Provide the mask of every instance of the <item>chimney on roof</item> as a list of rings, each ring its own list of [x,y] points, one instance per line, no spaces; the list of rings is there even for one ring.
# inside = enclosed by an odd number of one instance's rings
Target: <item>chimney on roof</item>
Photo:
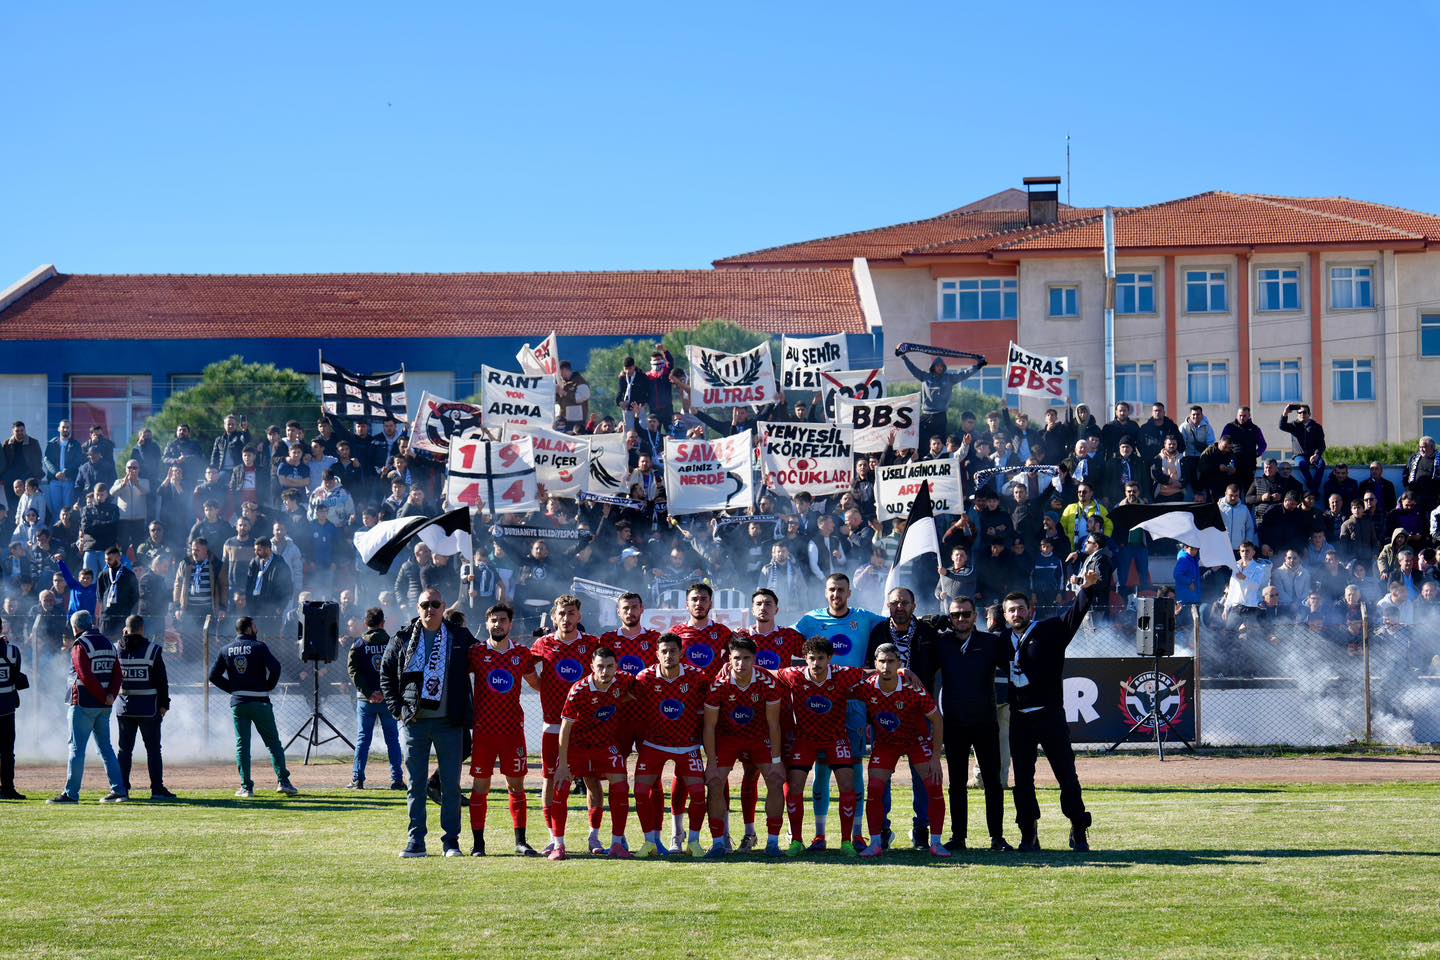
[[[1037,226],[1058,223],[1058,210],[1059,204],[1058,195],[1061,178],[1057,176],[1048,177],[1027,177],[1022,180],[1027,192],[1028,222],[1030,226]]]

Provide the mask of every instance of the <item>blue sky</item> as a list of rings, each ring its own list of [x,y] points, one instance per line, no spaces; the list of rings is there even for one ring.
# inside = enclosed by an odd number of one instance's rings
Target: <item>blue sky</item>
[[[1065,134],[1072,136],[1075,204],[1140,204],[1212,189],[1357,197],[1440,213],[1440,131],[1430,81],[1440,17],[1428,6],[1218,3],[1121,5],[963,4],[505,4],[115,4],[81,3],[0,6],[3,214],[0,218],[0,287],[45,261],[67,272],[240,272],[419,271],[705,267],[715,256],[931,215],[1040,174],[1064,173]]]

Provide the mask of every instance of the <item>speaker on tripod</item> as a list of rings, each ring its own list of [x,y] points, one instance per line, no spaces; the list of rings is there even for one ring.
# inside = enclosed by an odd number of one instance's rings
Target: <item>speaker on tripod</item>
[[[1175,647],[1175,599],[1167,597],[1147,598],[1137,596],[1136,603],[1137,618],[1136,629],[1137,655],[1152,658],[1173,656]]]
[[[302,660],[310,664],[313,681],[312,714],[286,744],[286,749],[303,735],[307,741],[304,763],[307,765],[312,752],[325,743],[338,739],[353,749],[353,743],[323,714],[320,704],[320,665],[334,662],[339,656],[339,605],[332,601],[308,601],[302,604],[298,623],[300,648]],[[322,737],[321,724],[330,730],[330,734]]]

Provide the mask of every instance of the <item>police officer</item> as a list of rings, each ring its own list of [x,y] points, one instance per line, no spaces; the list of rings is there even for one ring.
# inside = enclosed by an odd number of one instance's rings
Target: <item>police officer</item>
[[[161,746],[161,723],[170,706],[168,679],[161,646],[144,637],[144,619],[137,615],[130,615],[125,622],[125,632],[117,647],[122,673],[122,684],[115,714],[118,721],[119,744],[118,759],[126,792],[130,792],[130,774],[137,732],[144,741],[152,800],[171,800],[177,797],[164,786]]]
[[[355,640],[350,649],[347,661],[348,673],[356,689],[357,730],[353,774],[349,789],[363,789],[366,769],[376,721],[380,723],[386,744],[392,777],[390,790],[406,790],[401,767],[403,756],[399,742],[397,722],[386,706],[380,687],[380,665],[390,638],[384,627],[384,611],[377,607],[366,610],[365,621],[366,632]]]
[[[15,714],[19,704],[19,691],[28,689],[28,680],[21,670],[21,652],[19,647],[9,641],[7,637],[0,635],[0,800],[25,800],[25,796],[16,791],[14,782],[16,725]]]
[[[111,788],[101,803],[124,802],[128,800],[118,762],[110,742],[110,723],[112,708],[121,686],[121,670],[114,644],[95,628],[93,614],[87,610],[77,610],[70,618],[71,630],[75,639],[71,647],[71,674],[68,692],[70,735],[67,780],[64,792],[46,802],[53,804],[78,804],[83,779],[86,749],[92,736],[104,763]]]
[[[236,738],[236,762],[242,785],[235,795],[241,798],[254,797],[250,752],[252,725],[259,733],[270,753],[278,784],[276,791],[291,797],[299,793],[291,782],[269,695],[279,682],[281,670],[279,662],[266,644],[258,638],[254,619],[242,616],[236,623],[236,638],[220,650],[209,674],[209,682],[231,696],[231,706]]]

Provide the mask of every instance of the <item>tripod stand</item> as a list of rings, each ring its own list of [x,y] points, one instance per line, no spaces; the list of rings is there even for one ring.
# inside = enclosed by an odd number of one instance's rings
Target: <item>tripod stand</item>
[[[1164,762],[1167,724],[1160,713],[1159,677],[1161,673],[1160,664],[1161,656],[1157,645],[1153,654],[1152,671],[1152,689],[1149,702],[1149,708],[1145,715],[1136,720],[1125,734],[1107,749],[1105,753],[1112,753],[1138,731],[1147,726],[1153,726],[1155,734],[1155,744],[1159,760]],[[1183,739],[1179,741],[1188,751],[1193,751],[1193,745]]]
[[[312,665],[312,674],[314,683],[312,713],[285,745],[286,750],[303,735],[307,737],[307,745],[303,765],[307,765],[312,751],[324,744],[339,739],[353,750],[354,744],[329,721],[322,711],[320,705],[320,696],[319,661],[310,661]],[[321,738],[321,723],[331,731],[331,735]]]

